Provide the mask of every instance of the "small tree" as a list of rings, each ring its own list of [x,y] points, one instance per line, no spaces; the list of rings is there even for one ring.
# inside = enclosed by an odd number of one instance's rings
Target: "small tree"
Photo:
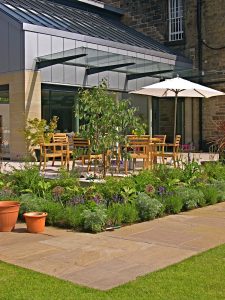
[[[116,101],[115,95],[107,91],[107,85],[104,80],[99,86],[91,89],[81,89],[78,94],[79,100],[79,108],[76,112],[76,116],[79,116],[80,122],[82,124],[80,127],[80,133],[82,137],[90,140],[91,146],[91,151],[98,153],[103,153],[103,176],[106,176],[106,158],[108,150],[113,150],[118,144],[125,145],[127,141],[126,136],[134,130],[140,134],[144,132],[144,124],[142,124],[140,118],[136,114],[136,108],[132,107],[129,100]]]
[[[57,116],[53,116],[48,124],[46,120],[44,119],[40,119],[36,118],[27,120],[24,132],[25,137],[29,150],[32,152],[34,148],[38,146],[42,142],[49,142],[51,138],[51,134],[52,132],[53,134],[57,127],[57,123],[59,118]]]

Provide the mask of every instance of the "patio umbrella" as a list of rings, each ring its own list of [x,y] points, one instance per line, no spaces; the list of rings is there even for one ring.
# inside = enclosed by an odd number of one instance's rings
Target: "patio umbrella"
[[[133,91],[129,93],[144,95],[160,97],[175,97],[175,101],[174,122],[174,139],[176,135],[177,106],[177,101],[178,97],[194,97],[207,98],[215,96],[220,96],[225,95],[224,93],[192,82],[181,78],[178,75],[176,78],[170,79],[144,87],[139,90]]]

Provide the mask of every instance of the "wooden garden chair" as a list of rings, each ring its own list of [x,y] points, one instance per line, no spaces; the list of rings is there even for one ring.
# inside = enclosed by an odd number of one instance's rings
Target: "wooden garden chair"
[[[180,149],[181,135],[176,135],[174,142],[175,143],[171,143],[165,144],[166,150],[169,148],[172,148],[172,150],[171,152],[167,152],[167,150],[164,154],[164,159],[171,157],[173,161],[174,167],[178,166],[179,168],[179,157],[180,153],[179,151]]]
[[[125,162],[125,174],[127,174],[128,170],[128,160],[129,158],[133,160],[133,171],[134,171],[136,164],[136,160],[138,159],[142,159],[143,161],[143,169],[147,169],[150,167],[151,163],[151,148],[152,144],[150,138],[151,137],[147,135],[145,136],[133,136],[129,135],[128,137],[127,135],[128,141],[128,143],[125,148],[126,155]]]
[[[69,169],[69,164],[70,156],[71,156],[73,152],[71,148],[70,150],[69,139],[66,133],[54,133],[52,139],[54,143],[59,143],[63,144],[63,151],[66,167],[67,165],[67,169]],[[53,164],[54,166],[55,159],[53,159]]]
[[[96,166],[97,160],[102,159],[102,154],[91,153],[90,140],[78,137],[74,137],[73,140],[73,162],[72,169],[74,169],[76,160],[81,160],[83,165],[85,164],[85,160],[88,160],[88,164],[87,171],[89,172],[91,167],[91,163],[93,159],[95,162],[95,168]]]
[[[62,143],[44,143],[40,144],[40,168],[41,170],[42,162],[44,163],[43,167],[43,171],[45,170],[48,158],[52,158],[52,161],[53,159],[52,165],[54,165],[55,158],[60,158],[62,167],[64,163],[64,147]]]
[[[164,162],[165,144],[166,139],[166,135],[154,135],[152,139],[151,137],[151,142],[154,144],[153,149],[153,162],[156,163],[157,163],[157,158],[160,157],[163,164]]]

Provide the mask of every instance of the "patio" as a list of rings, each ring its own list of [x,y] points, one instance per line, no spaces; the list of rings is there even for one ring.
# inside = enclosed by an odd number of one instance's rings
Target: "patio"
[[[216,246],[225,243],[225,202],[215,205],[179,214],[169,216],[152,221],[124,227],[118,231],[101,233],[97,235],[76,232],[48,227],[44,234],[28,234],[25,229],[25,224],[21,223],[17,224],[15,232],[5,233],[0,233],[0,260],[61,278],[72,282],[102,290],[106,290],[135,279],[135,278],[165,267]]]
[[[183,152],[181,156],[182,161],[186,162],[191,161],[193,160],[198,162],[199,164],[204,161],[218,161],[219,157],[220,156],[216,153],[193,152],[191,152],[187,153]],[[60,167],[61,169],[61,165],[60,161],[56,161],[53,167],[51,163],[50,162],[44,172],[40,172],[46,177],[49,178],[54,178],[58,176],[58,171]],[[26,162],[20,162],[4,160],[2,161],[1,170],[3,172],[8,172],[12,170],[14,168],[19,169],[23,167],[25,163]],[[81,162],[77,162],[75,167],[76,167],[81,174],[86,174],[87,172],[87,165],[83,166]],[[142,168],[142,162],[139,158],[137,161],[136,169],[139,170]],[[71,170],[73,162],[71,160],[69,163],[69,169]],[[92,164],[91,167],[91,172],[92,172],[94,168],[94,164]],[[35,163],[33,162],[29,164],[35,164],[39,165],[38,161]],[[122,171],[121,176],[125,176],[124,171],[123,173]],[[131,169],[128,173],[133,173]],[[158,159],[159,164],[160,163],[160,159]],[[111,175],[109,172],[107,175]]]

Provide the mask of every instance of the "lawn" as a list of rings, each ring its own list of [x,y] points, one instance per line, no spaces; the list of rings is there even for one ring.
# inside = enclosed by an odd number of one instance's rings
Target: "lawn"
[[[86,288],[52,277],[4,263],[0,261],[0,300],[7,299],[13,300],[16,299],[50,299],[75,299],[79,300],[86,299],[90,300],[95,299],[119,299],[133,299],[170,299],[174,300],[211,299],[209,300],[225,299],[225,245],[221,246],[186,260],[180,263],[139,278],[136,280],[114,289],[104,292]]]

